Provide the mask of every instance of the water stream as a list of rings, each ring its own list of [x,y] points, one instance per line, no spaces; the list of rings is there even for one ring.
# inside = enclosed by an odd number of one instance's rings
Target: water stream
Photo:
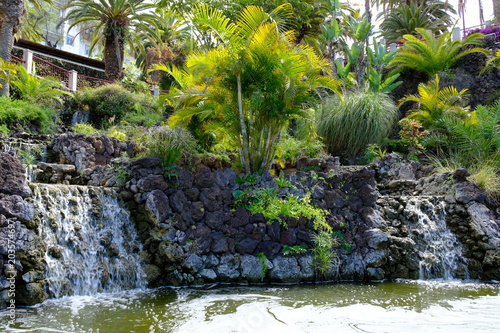
[[[116,191],[110,188],[39,184],[32,184],[34,195],[34,201],[40,220],[39,232],[46,248],[47,280],[47,291],[51,297],[58,298],[67,295],[94,295],[101,292],[117,292],[122,290],[146,287],[139,254],[141,245],[137,238],[137,234],[126,209],[121,206]]]

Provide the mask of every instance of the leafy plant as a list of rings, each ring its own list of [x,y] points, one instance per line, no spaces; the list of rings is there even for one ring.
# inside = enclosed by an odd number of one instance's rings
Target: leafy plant
[[[418,36],[417,28],[429,30],[436,36],[446,32],[447,28],[453,24],[453,19],[449,14],[456,14],[452,7],[447,3],[437,1],[430,3],[413,3],[407,4],[403,3],[396,8],[392,9],[382,22],[380,26],[382,32],[382,36],[390,43],[399,41],[404,35],[408,34]],[[383,16],[385,13],[381,13]]]
[[[145,118],[150,117],[156,121],[160,116],[156,105],[152,102],[151,97],[141,93],[134,93],[130,92],[121,85],[105,85],[105,86],[78,92],[75,96],[75,104],[74,108],[81,110],[89,111],[89,122],[94,126],[98,128],[106,128],[113,124],[118,124],[122,119],[125,123],[131,123],[138,122],[139,125],[150,124]]]
[[[425,150],[425,147],[421,144],[424,137],[430,133],[422,129],[422,125],[419,121],[406,118],[404,118],[398,122],[401,127],[399,134],[402,142],[408,147],[409,151],[409,155],[416,156]]]
[[[307,252],[307,250],[305,246],[303,245],[293,245],[295,246],[284,245],[283,248],[283,255],[290,255],[303,254]]]
[[[253,214],[262,213],[269,223],[277,221],[286,226],[286,221],[283,220],[283,217],[289,217],[297,219],[304,217],[312,220],[314,229],[322,228],[326,230],[331,230],[331,227],[327,224],[326,219],[327,211],[316,207],[311,202],[311,194],[307,193],[304,197],[300,198],[293,195],[289,195],[283,198],[277,196],[279,190],[276,188],[259,188],[255,189],[249,188],[243,191],[237,190],[233,192],[234,204],[238,206],[243,206]]]
[[[32,102],[21,100],[13,100],[7,97],[0,97],[0,123],[6,126],[10,130],[19,129],[31,132],[36,132],[44,134],[53,133],[56,129],[55,121],[57,118],[55,113],[53,110]]]
[[[120,164],[115,164],[112,169],[114,173],[114,176],[121,186],[125,185],[126,182],[130,179],[131,175],[130,171],[124,166]]]
[[[463,48],[463,46],[470,45],[482,45],[482,34],[472,34],[461,40],[452,41],[450,32],[445,32],[436,39],[432,31],[420,28],[416,28],[417,33],[422,37],[418,37],[408,34],[403,36],[406,40],[395,57],[390,61],[389,65],[393,67],[397,67],[401,69],[413,69],[431,76],[435,75],[439,72],[451,67],[461,58],[466,55],[477,52],[488,55],[489,51],[481,47]]]
[[[64,90],[63,86],[59,79],[50,77],[39,78],[35,75],[32,75],[28,73],[24,66],[18,64],[17,69],[17,75],[12,77],[10,83],[15,89],[15,93],[19,95],[20,98],[34,103],[46,103],[52,100],[54,100],[62,104],[61,96],[64,95],[73,96],[70,92]]]
[[[294,186],[290,180],[286,179],[284,173],[281,173],[279,177],[275,178],[274,181],[278,186],[282,188],[287,187],[291,188],[294,187]]]
[[[148,131],[141,135],[138,139],[145,148],[145,151],[139,155],[142,156],[152,155],[160,157],[162,167],[170,167],[176,163],[181,157],[193,152],[196,148],[196,142],[189,132],[185,129],[180,127],[173,128],[165,125],[148,129]]]
[[[395,104],[386,94],[371,92],[357,92],[346,95],[344,102],[334,98],[330,98],[324,105],[317,123],[318,134],[323,137],[329,151],[333,155],[340,155],[346,157],[351,158],[364,151],[369,144],[380,143],[381,140],[389,134],[398,116],[398,110]]]
[[[268,259],[265,255],[264,253],[260,252],[256,254],[257,258],[261,259],[260,260],[261,266],[261,274],[260,276],[262,280],[266,275],[268,270],[268,266],[267,265]]]
[[[364,155],[364,162],[369,163],[373,161],[378,158],[378,159],[382,159],[385,154],[387,153],[387,149],[382,149],[380,145],[376,144],[370,144],[366,149]]]
[[[419,84],[418,89],[418,95],[407,95],[400,100],[399,107],[405,103],[410,102],[417,102],[417,107],[408,111],[408,118],[420,121],[425,128],[440,127],[439,123],[446,117],[453,117],[465,119],[472,115],[464,108],[468,103],[467,99],[468,95],[467,89],[458,91],[455,87],[451,86],[440,88],[440,80],[437,74],[434,79],[426,83]]]
[[[238,184],[242,184],[246,183],[250,184],[254,184],[258,178],[259,177],[257,173],[252,173],[250,174],[249,174],[237,177],[235,181],[237,185]]]
[[[178,85],[183,88],[172,91],[171,99],[177,110],[170,120],[172,124],[191,124],[195,121],[198,129],[216,134],[218,142],[237,148],[242,167],[246,173],[269,169],[275,155],[276,142],[290,121],[304,116],[306,103],[315,101],[316,92],[325,90],[338,91],[339,83],[334,79],[322,74],[330,72],[330,66],[309,47],[294,45],[291,34],[285,31],[291,12],[290,4],[282,4],[268,14],[261,7],[249,6],[243,10],[234,23],[217,9],[202,4],[194,7],[193,21],[196,26],[210,33],[212,38],[219,42],[219,46],[207,52],[194,53],[187,58],[184,70],[171,70],[166,66],[158,66],[154,69],[165,70],[176,78]]]
[[[324,154],[325,150],[325,145],[316,137],[308,137],[298,138],[285,133],[281,137],[277,144],[276,149],[276,158],[280,161],[288,161],[294,164],[299,157],[306,157],[311,158],[320,156]]]
[[[4,124],[1,124],[0,127],[0,135],[4,136],[8,136],[10,132],[9,128]]]
[[[95,129],[92,125],[84,123],[78,123],[74,125],[73,125],[71,129],[72,131],[73,132],[77,134],[83,134],[87,136],[90,136],[99,134],[99,130]]]
[[[337,255],[334,249],[334,247],[338,245],[338,239],[330,232],[324,231],[323,230],[315,234],[313,238],[313,245],[312,249],[313,257],[313,268],[321,275],[326,275],[331,272],[333,264],[337,258]]]
[[[18,68],[15,63],[11,63],[2,59],[0,59],[0,89],[4,83],[8,85],[12,78],[16,73]]]

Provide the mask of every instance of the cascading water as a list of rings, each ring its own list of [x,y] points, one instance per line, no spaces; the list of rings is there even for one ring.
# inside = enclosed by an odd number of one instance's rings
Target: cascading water
[[[410,237],[415,241],[418,253],[420,270],[419,275],[419,279],[426,279],[439,278],[450,279],[458,277],[465,278],[467,269],[462,254],[462,246],[456,236],[451,232],[446,223],[446,204],[444,200],[433,198],[428,198],[410,197],[405,208],[405,215],[408,216],[410,233]]]
[[[145,288],[144,276],[139,255],[141,245],[137,238],[136,232],[127,212],[120,204],[118,194],[111,188],[39,184],[32,184],[35,205],[40,219],[39,231],[46,247],[46,265],[47,291],[51,297],[57,298],[67,295],[91,295],[101,292],[114,292],[126,289]]]

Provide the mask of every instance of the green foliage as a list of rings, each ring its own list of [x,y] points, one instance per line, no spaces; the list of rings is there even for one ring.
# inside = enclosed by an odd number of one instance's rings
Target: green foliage
[[[8,136],[10,132],[9,128],[4,124],[1,124],[0,127],[0,135],[3,136]]]
[[[376,144],[369,144],[364,153],[363,160],[363,162],[368,163],[370,163],[376,159],[382,159],[383,157],[387,152],[387,150],[382,148],[380,145]]]
[[[151,96],[140,93],[133,93],[129,91],[121,85],[105,85],[105,86],[78,92],[75,96],[76,109],[89,111],[89,122],[94,126],[98,128],[105,128],[114,123],[118,123],[122,120],[126,123],[135,123],[141,125],[151,125],[161,118],[160,114],[157,107],[154,103]]]
[[[491,161],[486,161],[483,163],[474,165],[468,170],[471,174],[469,180],[475,183],[489,194],[494,197],[498,200],[500,197],[500,182],[499,167],[498,163]]]
[[[39,78],[35,75],[29,74],[23,65],[18,65],[16,72],[18,74],[11,78],[10,83],[14,88],[15,92],[20,98],[33,103],[47,103],[51,101],[56,101],[61,104],[63,102],[60,96],[65,95],[72,96],[72,94],[65,90],[59,79],[49,77]]]
[[[8,84],[11,80],[13,76],[17,73],[17,68],[16,64],[8,62],[2,59],[0,59],[0,89],[2,86],[2,84]]]
[[[264,253],[260,252],[256,254],[257,258],[261,259],[260,260],[261,266],[261,279],[262,279],[266,276],[268,269],[268,263],[267,265],[268,259]]]
[[[395,104],[386,94],[371,92],[357,92],[346,95],[344,102],[333,98],[329,99],[325,104],[318,120],[317,126],[318,134],[323,137],[330,153],[346,157],[351,158],[364,151],[369,144],[378,143],[389,134],[398,116],[398,110]]]
[[[307,252],[307,250],[305,246],[303,245],[297,245],[293,246],[285,245],[283,247],[283,255],[290,255],[303,254]]]
[[[20,148],[15,148],[16,154],[16,155],[22,163],[22,164],[27,165],[34,165],[40,160],[43,153],[43,149],[42,147],[38,145],[33,145],[35,146],[27,146]]]
[[[440,88],[440,80],[437,74],[434,79],[426,83],[419,84],[418,89],[418,95],[407,95],[400,100],[399,107],[407,102],[416,102],[418,106],[408,111],[408,118],[420,121],[424,127],[430,129],[438,127],[445,117],[452,117],[466,119],[472,115],[464,108],[468,103],[467,97],[468,97],[467,89],[458,91],[455,87],[451,86]]]
[[[55,132],[56,128],[55,120],[57,119],[55,112],[51,109],[45,107],[28,101],[20,100],[13,100],[7,97],[0,97],[0,123],[6,126],[10,130],[21,130],[31,132],[35,132],[43,134],[47,134]]]
[[[314,235],[312,251],[313,255],[313,268],[321,275],[326,275],[332,271],[332,266],[337,258],[337,255],[334,249],[334,247],[338,245],[338,239],[330,232],[324,231],[320,231]]]
[[[233,191],[234,204],[238,206],[243,206],[253,214],[262,213],[269,223],[278,222],[286,226],[286,222],[282,217],[289,217],[297,219],[304,217],[312,220],[314,229],[322,228],[326,230],[331,230],[331,227],[327,224],[326,219],[327,211],[316,207],[311,202],[311,194],[309,193],[300,198],[293,195],[289,195],[284,198],[278,197],[278,188],[249,188],[243,191],[239,190]]]
[[[79,134],[83,134],[87,136],[97,135],[99,134],[99,130],[95,129],[92,125],[84,123],[78,123],[74,125],[73,125],[71,129],[73,133]]]
[[[282,188],[287,187],[291,188],[294,187],[294,186],[290,180],[286,179],[284,173],[281,173],[279,177],[275,178],[274,181],[278,186]]]
[[[459,167],[466,167],[472,175],[470,179],[473,179],[490,192],[497,191],[498,178],[496,175],[500,166],[500,135],[498,132],[498,123],[500,123],[500,103],[497,103],[488,107],[479,105],[475,111],[475,116],[470,119],[461,119],[446,117],[442,123],[442,131],[435,133],[431,136],[434,153],[430,159],[442,169],[454,170]]]
[[[279,140],[276,147],[276,156],[279,160],[290,161],[291,163],[295,163],[299,157],[306,157],[311,158],[320,156],[325,154],[325,147],[323,142],[317,138],[305,138],[299,139],[293,136],[284,133]]]
[[[252,173],[250,174],[237,177],[235,181],[237,185],[238,184],[242,184],[246,183],[250,184],[254,184],[257,179],[258,179],[259,175],[256,173]]]
[[[197,130],[214,133],[217,143],[237,148],[241,163],[246,173],[255,172],[269,168],[275,156],[275,147],[280,135],[291,120],[308,116],[306,105],[316,100],[314,92],[327,89],[337,91],[339,86],[337,81],[324,75],[330,71],[328,63],[320,58],[310,47],[294,45],[291,33],[285,32],[291,13],[289,5],[283,4],[268,14],[259,7],[251,6],[245,8],[234,23],[221,12],[203,5],[195,6],[193,20],[196,26],[205,29],[220,43],[219,47],[205,52],[194,53],[187,58],[185,70],[171,69],[166,66],[158,66],[154,69],[165,70],[175,77],[181,89],[174,91],[170,99],[176,107],[176,111],[170,120],[171,124],[197,125]]]
[[[165,126],[154,127],[149,129],[138,138],[141,143],[145,148],[145,151],[139,156],[158,156],[162,161],[161,165],[164,167],[170,167],[176,163],[182,156],[186,156],[191,153],[196,149],[196,142],[190,133],[186,129],[178,127],[174,128],[165,125]]]
[[[407,4],[403,3],[396,8],[392,9],[384,19],[380,26],[382,32],[382,36],[390,43],[399,41],[404,35],[408,34],[418,36],[417,28],[425,29],[431,31],[436,36],[446,32],[447,28],[453,24],[453,19],[449,14],[457,14],[449,4],[450,3],[436,2],[428,3],[413,3]],[[380,15],[387,14],[385,12]]]
[[[123,186],[130,179],[131,175],[130,171],[124,166],[120,164],[115,164],[112,168],[114,175],[114,176],[120,185]]]
[[[404,118],[398,122],[401,127],[399,134],[404,145],[408,147],[410,155],[416,156],[425,150],[425,147],[421,144],[424,137],[430,133],[422,129],[422,124],[416,120],[412,120],[408,118]]]
[[[451,67],[462,57],[468,54],[478,52],[488,55],[489,51],[481,47],[463,48],[466,45],[482,45],[481,39],[483,34],[472,34],[461,40],[452,41],[450,32],[446,32],[436,39],[432,31],[416,28],[417,33],[422,37],[420,38],[407,34],[403,37],[407,40],[400,49],[395,57],[390,61],[389,65],[403,70],[408,69],[413,69],[426,74],[432,76]]]

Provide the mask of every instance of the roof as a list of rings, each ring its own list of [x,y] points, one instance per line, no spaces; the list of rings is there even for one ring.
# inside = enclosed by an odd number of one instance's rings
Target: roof
[[[100,69],[105,69],[105,65],[103,61],[98,60],[65,51],[33,42],[23,39],[19,39],[15,41],[14,45],[18,47],[23,48],[29,49],[33,51],[38,52],[52,56],[58,58]]]

